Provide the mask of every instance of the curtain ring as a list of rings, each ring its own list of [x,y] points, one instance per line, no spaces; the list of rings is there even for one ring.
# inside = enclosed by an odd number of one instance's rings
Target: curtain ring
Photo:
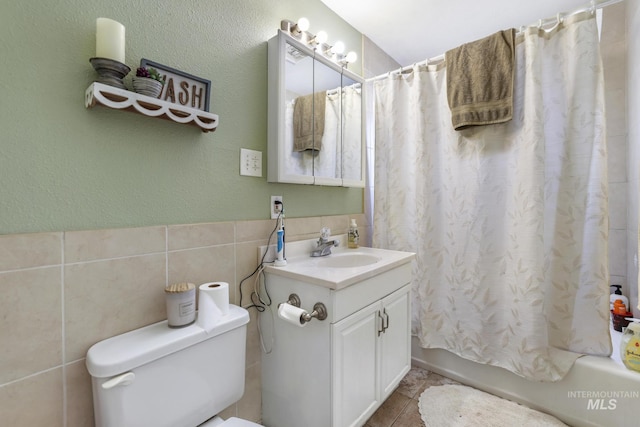
[[[559,26],[563,23],[564,19],[564,18],[561,13],[558,13],[557,16],[557,25]]]
[[[590,12],[592,15],[595,14],[596,8],[596,2],[595,0],[591,0],[590,3],[591,5]]]

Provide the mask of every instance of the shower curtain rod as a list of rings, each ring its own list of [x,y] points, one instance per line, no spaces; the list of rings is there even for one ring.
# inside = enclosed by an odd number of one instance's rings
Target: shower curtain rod
[[[359,89],[361,88],[361,84],[357,82],[351,85],[341,87],[333,89],[327,90],[326,93],[327,95],[331,95],[336,94],[338,93],[340,89],[350,88]]]
[[[601,9],[625,0],[591,0],[588,6],[586,6],[568,13],[559,13],[553,18],[540,19],[537,23],[526,26],[521,26],[517,34],[519,34],[529,27],[536,27],[541,28],[547,25],[553,24],[558,25],[564,19],[579,13]],[[415,65],[437,65],[442,63],[446,56],[442,54],[437,56],[399,68],[398,70],[386,72],[377,76],[366,79],[365,82],[372,82],[389,76],[391,73],[398,74],[411,70]]]

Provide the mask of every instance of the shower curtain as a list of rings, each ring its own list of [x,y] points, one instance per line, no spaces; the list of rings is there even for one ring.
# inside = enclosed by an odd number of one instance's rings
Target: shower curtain
[[[453,130],[446,94],[446,66],[418,65],[407,73],[394,73],[374,83],[376,120],[375,192],[373,246],[415,252],[412,293],[413,303],[412,331],[423,348],[443,348],[469,360],[501,367],[534,381],[556,381],[562,378],[581,354],[610,356],[607,241],[608,233],[606,157],[603,78],[596,21],[588,12],[567,18],[563,24],[550,31],[528,27],[517,39],[513,119],[510,123],[472,128],[459,132]]]

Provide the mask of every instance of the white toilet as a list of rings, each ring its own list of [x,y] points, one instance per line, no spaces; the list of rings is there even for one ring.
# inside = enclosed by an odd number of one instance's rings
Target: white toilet
[[[177,329],[170,329],[165,321],[104,340],[92,346],[87,353],[86,364],[92,379],[94,407],[96,427],[214,427],[261,427],[257,424],[237,418],[230,418],[225,421],[215,415],[240,399],[244,393],[245,369],[246,326],[249,321],[248,311],[230,304],[228,314],[208,333],[196,324]]]

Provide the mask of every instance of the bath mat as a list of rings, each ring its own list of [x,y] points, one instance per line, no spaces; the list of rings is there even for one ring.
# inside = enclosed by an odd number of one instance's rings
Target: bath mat
[[[523,426],[532,427],[555,426],[568,426],[554,417],[502,398],[462,385],[443,385],[429,387],[422,393],[419,399],[419,408],[422,419],[427,427],[440,427],[444,426],[453,427],[503,427]]]

